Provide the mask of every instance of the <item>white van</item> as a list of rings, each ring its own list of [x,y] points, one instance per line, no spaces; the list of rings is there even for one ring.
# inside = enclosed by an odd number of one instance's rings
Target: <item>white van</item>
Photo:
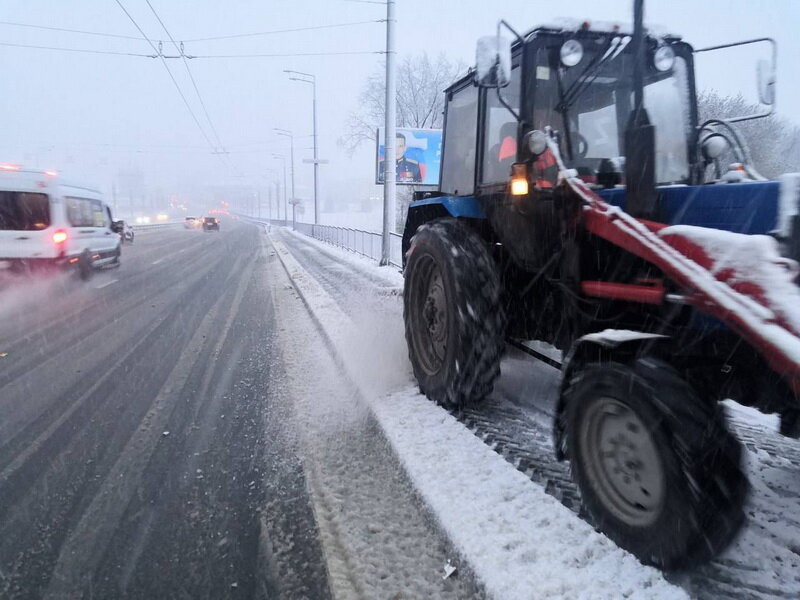
[[[119,224],[113,222],[110,210],[99,191],[86,186],[61,181],[56,173],[51,171],[26,171],[14,165],[0,165],[0,269],[13,269],[26,270],[42,266],[76,267],[82,278],[89,278],[94,268],[120,265],[120,237],[117,231]]]

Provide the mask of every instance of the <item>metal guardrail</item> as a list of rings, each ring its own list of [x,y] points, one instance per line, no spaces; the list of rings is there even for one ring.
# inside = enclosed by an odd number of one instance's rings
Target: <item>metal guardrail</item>
[[[318,225],[296,222],[295,227],[296,231],[313,238],[379,262],[381,254],[382,234],[378,232],[354,228],[325,225]],[[390,264],[402,269],[402,235],[390,232]],[[276,226],[292,226],[289,221],[269,219],[260,219],[244,215],[239,215],[240,217],[254,222]]]

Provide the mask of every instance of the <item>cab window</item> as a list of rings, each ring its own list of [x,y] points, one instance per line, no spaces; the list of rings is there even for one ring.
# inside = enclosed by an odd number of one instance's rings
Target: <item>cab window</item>
[[[446,194],[459,195],[469,195],[474,192],[478,99],[478,88],[472,84],[453,93],[448,100],[442,163],[441,191]]]
[[[486,94],[486,118],[483,159],[481,182],[487,184],[504,182],[508,180],[511,166],[516,158],[517,144],[517,121],[510,111],[500,103],[496,89],[487,89]],[[508,86],[499,90],[504,100],[510,106],[519,114],[520,106],[520,68],[516,65],[512,70],[512,78]]]

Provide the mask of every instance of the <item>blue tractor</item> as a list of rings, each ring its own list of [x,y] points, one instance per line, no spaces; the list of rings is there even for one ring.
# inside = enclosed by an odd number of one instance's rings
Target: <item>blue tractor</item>
[[[405,284],[404,315],[410,359],[421,390],[434,401],[454,410],[487,397],[500,373],[500,360],[508,341],[541,340],[563,351],[562,382],[554,427],[558,457],[568,459],[587,511],[599,529],[645,562],[668,570],[710,559],[731,543],[744,520],[743,506],[749,487],[741,468],[742,447],[728,430],[719,400],[731,399],[780,416],[783,435],[800,436],[800,290],[796,282],[800,245],[800,186],[797,175],[767,182],[755,170],[733,123],[719,119],[698,123],[692,47],[677,36],[649,34],[642,25],[642,0],[635,0],[634,27],[579,25],[540,27],[520,36],[502,21],[495,36],[479,40],[477,68],[447,89],[440,189],[416,193],[408,213],[403,239]],[[758,71],[762,103],[773,104],[774,42],[762,38],[741,43],[773,44],[773,62]],[[503,41],[501,27],[512,33],[514,42]],[[720,164],[720,158],[733,154],[734,165]]]

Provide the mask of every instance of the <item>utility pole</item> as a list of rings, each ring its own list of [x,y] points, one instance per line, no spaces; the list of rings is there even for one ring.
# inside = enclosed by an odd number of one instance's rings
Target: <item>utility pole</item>
[[[318,176],[319,162],[317,136],[317,121],[316,98],[316,90],[315,79],[312,88],[312,100],[313,122],[313,131],[314,185],[314,225],[318,225],[318,199],[319,195],[318,186]]]
[[[284,199],[284,221],[288,221],[288,200],[287,193],[288,191],[286,175],[286,156],[278,154],[273,154],[272,157],[283,161],[283,171]]]
[[[293,206],[292,226],[293,230],[296,229],[295,222],[295,208],[297,201],[295,193],[295,169],[294,158],[293,139],[293,135],[291,131],[278,128],[272,128],[279,135],[290,138],[291,179],[291,198],[290,202]],[[315,186],[316,184],[316,175],[315,177]],[[316,162],[315,167],[316,169]]]
[[[385,124],[384,190],[383,220],[382,239],[382,248],[380,265],[384,266],[389,265],[391,254],[391,225],[394,220],[396,196],[395,178],[396,174],[395,146],[396,124],[396,83],[394,30],[395,26],[395,0],[387,0],[386,59],[386,75]]]
[[[281,221],[281,182],[276,179],[275,182],[275,204],[278,208],[278,220]],[[283,215],[283,220],[286,221],[286,211],[284,208]],[[284,198],[286,195],[286,190],[284,187]]]
[[[329,161],[319,159],[318,154],[317,121],[316,100],[316,80],[315,75],[291,70],[284,70],[285,73],[300,75],[301,77],[290,77],[291,80],[307,83],[312,85],[312,112],[313,134],[313,147],[314,157],[312,161],[304,160],[304,162],[312,162],[314,166],[314,225],[318,224],[318,200],[319,196],[318,175],[319,164],[327,163]],[[303,77],[309,78],[305,80]]]

